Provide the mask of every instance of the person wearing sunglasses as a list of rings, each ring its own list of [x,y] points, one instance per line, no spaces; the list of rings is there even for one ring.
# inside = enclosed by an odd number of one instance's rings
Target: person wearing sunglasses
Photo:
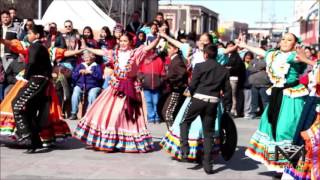
[[[78,50],[80,47],[80,36],[79,31],[73,28],[73,24],[71,20],[66,20],[64,24],[65,33],[63,34],[64,42],[65,40],[67,50]],[[77,58],[75,57],[69,57],[61,61],[64,63],[64,67],[65,66],[71,70],[75,67]]]
[[[60,99],[63,99],[63,103],[62,101],[63,107],[63,113],[66,114],[66,118],[70,116],[71,108],[70,110],[71,104],[71,98],[70,94],[72,94],[71,82],[72,80],[71,75],[73,70],[76,66],[76,63],[78,58],[75,54],[74,56],[64,57],[60,62],[59,60],[58,66],[60,70],[64,75],[67,81],[67,82],[63,88],[63,92],[67,92],[65,93],[61,93],[61,95],[59,95]],[[73,24],[71,20],[66,20],[64,23],[64,32],[62,35],[66,45],[66,49],[71,51],[75,51],[80,49],[80,36],[79,31],[73,28]]]

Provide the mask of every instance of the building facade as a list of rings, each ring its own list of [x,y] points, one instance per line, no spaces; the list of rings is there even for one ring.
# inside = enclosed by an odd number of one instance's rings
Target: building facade
[[[144,22],[148,22],[152,21],[155,17],[157,12],[158,12],[158,0],[94,0],[94,2],[112,18],[117,22],[121,23],[121,24],[125,25],[129,23],[131,19],[131,14],[135,11],[139,11],[141,14],[141,21]]]
[[[224,29],[224,33],[219,35],[221,40],[226,42],[227,41],[233,40],[237,38],[239,38],[238,37],[240,33],[247,34],[248,34],[248,25],[249,24],[240,22],[232,21],[228,21],[221,23],[219,26]]]
[[[295,11],[294,15],[293,24],[294,25],[289,28],[289,31],[294,33],[300,36],[303,42],[307,45],[315,46],[319,45],[319,14],[318,16],[319,11],[320,1],[314,0],[295,0],[294,3]]]
[[[20,18],[25,19],[30,18],[34,19],[38,19],[38,0],[30,0],[26,1],[16,0],[1,0],[0,3],[0,11],[2,11],[7,9],[10,7],[15,7],[17,10],[17,16]],[[41,0],[41,4],[42,10],[41,15],[43,15],[45,11],[51,3],[54,0]]]
[[[164,13],[164,17],[169,23],[171,33],[175,34],[180,30],[182,30],[187,33],[194,32],[197,34],[200,34],[204,32],[215,31],[217,30],[218,26],[218,13],[217,13],[202,6],[194,5],[177,5],[170,4],[166,5],[159,5],[159,11]]]

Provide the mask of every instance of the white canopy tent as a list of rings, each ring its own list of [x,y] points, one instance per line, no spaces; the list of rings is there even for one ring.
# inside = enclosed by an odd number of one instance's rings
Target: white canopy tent
[[[81,30],[86,26],[90,26],[94,30],[100,30],[104,26],[108,26],[111,31],[116,24],[114,20],[107,15],[91,0],[54,0],[50,5],[42,18],[42,22],[44,25],[51,22],[55,22],[59,29],[63,29],[65,20],[72,20],[74,28]]]

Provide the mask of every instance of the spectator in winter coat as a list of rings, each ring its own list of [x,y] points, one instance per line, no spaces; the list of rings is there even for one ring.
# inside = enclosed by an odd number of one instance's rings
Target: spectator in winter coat
[[[151,43],[152,41],[156,39],[158,31],[158,25],[153,23],[151,26],[151,31],[148,35],[147,33],[146,42],[147,45]]]
[[[80,49],[80,35],[78,31],[78,30],[73,28],[73,24],[71,20],[67,20],[64,22],[65,32],[63,35],[64,39],[66,43],[67,50],[76,50]],[[63,66],[71,70],[76,66],[77,56],[69,56],[71,57],[66,57],[59,63]]]
[[[71,115],[70,120],[75,120],[77,119],[78,105],[82,96],[88,96],[88,106],[90,106],[96,98],[100,92],[101,88],[102,76],[101,68],[100,67],[95,61],[95,56],[91,53],[84,51],[84,53],[82,57],[84,61],[84,62],[78,65],[75,69],[72,74],[72,78],[75,84],[75,87],[74,87],[71,101],[72,105]]]
[[[244,118],[251,118],[254,116],[252,115],[251,114],[252,110],[251,99],[252,101],[251,84],[249,83],[250,71],[247,69],[250,67],[251,63],[254,59],[254,55],[252,52],[248,51],[244,54],[243,60],[245,64],[246,70],[246,76],[243,88],[244,100]]]
[[[20,26],[18,26],[14,25],[10,16],[10,13],[7,11],[2,11],[1,14],[0,33],[1,39],[10,40],[14,39],[18,39],[19,36],[21,32],[20,31]],[[2,64],[5,71],[6,71],[7,68],[13,60],[14,59],[18,58],[18,54],[17,54],[13,52],[7,47],[5,47],[2,43],[0,46],[0,56],[2,60]]]
[[[146,40],[146,34],[142,31],[141,31],[137,33],[137,41],[135,45],[136,48],[140,47],[139,46],[144,44]]]
[[[132,18],[131,22],[126,26],[126,31],[131,33],[136,34],[136,32],[137,32],[141,29],[143,25],[140,21],[140,13],[139,11],[135,11],[134,13],[133,11]]]
[[[27,41],[27,35],[29,30],[31,30],[31,29],[34,24],[34,23],[33,19],[27,19],[27,20],[24,25],[18,38],[18,39],[22,41],[23,39],[23,41]]]
[[[246,71],[244,63],[241,58],[236,49],[229,53],[229,61],[225,66],[229,69],[230,77],[230,82],[232,90],[232,107],[231,111],[232,115],[236,116],[241,116],[243,107],[242,103],[243,95],[242,91],[245,79],[245,71]],[[234,47],[235,43],[231,41],[227,43],[227,48]]]
[[[104,49],[102,48],[109,49],[113,49],[116,43],[116,39],[112,35],[110,30],[107,26],[103,26],[105,27],[102,27],[100,34],[100,38],[98,42],[98,45],[100,49]]]
[[[250,73],[249,79],[248,79],[251,86],[252,99],[251,104],[252,110],[251,115],[256,116],[258,112],[259,102],[259,97],[261,98],[263,107],[259,109],[261,112],[265,108],[269,101],[269,98],[266,92],[266,91],[271,85],[271,83],[268,77],[266,70],[266,62],[261,57],[257,56],[257,59],[254,59],[251,64],[248,68],[248,70]]]
[[[145,99],[147,106],[147,118],[149,123],[160,123],[160,118],[157,112],[157,106],[160,94],[160,90],[162,83],[163,77],[165,74],[164,65],[164,61],[153,52],[150,52],[143,64],[141,64],[138,75],[140,80],[142,81],[142,85],[144,92]]]
[[[47,39],[46,43],[46,47],[49,48],[51,47],[66,48],[66,44],[64,39],[62,35],[57,29],[57,24],[55,23],[50,23],[49,26],[49,33],[46,38]]]

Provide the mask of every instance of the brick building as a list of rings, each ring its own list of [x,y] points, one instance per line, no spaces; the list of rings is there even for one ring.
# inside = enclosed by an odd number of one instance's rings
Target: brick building
[[[174,34],[180,29],[180,30],[184,30],[186,33],[193,32],[200,34],[204,32],[212,31],[216,31],[218,27],[218,13],[217,13],[202,6],[196,5],[181,5],[170,4],[166,5],[159,5],[159,11],[163,12],[164,13],[164,17],[169,23],[171,32]]]

